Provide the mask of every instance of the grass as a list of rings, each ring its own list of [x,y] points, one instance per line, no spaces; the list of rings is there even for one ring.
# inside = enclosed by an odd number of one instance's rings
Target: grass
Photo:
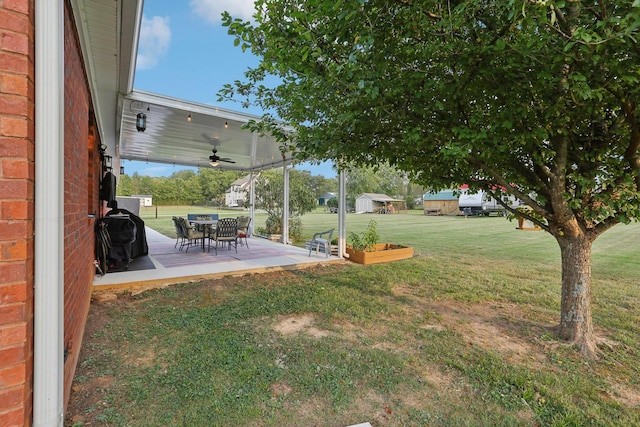
[[[416,256],[410,260],[364,267],[353,264],[325,266],[307,270],[235,277],[169,287],[92,306],[75,385],[81,391],[72,396],[68,417],[75,416],[75,425],[172,426],[345,426],[367,421],[376,426],[527,426],[640,425],[640,298],[637,259],[640,249],[640,224],[615,227],[596,241],[593,250],[593,313],[598,335],[608,340],[597,361],[585,361],[574,348],[556,342],[553,326],[558,323],[560,270],[559,251],[553,238],[542,232],[515,231],[515,224],[500,218],[427,217],[418,213],[375,216],[382,240],[414,246]],[[337,216],[319,211],[303,217],[305,235],[337,225]],[[172,235],[170,216],[149,217],[143,212],[146,224]],[[348,231],[363,231],[372,215],[347,215]],[[219,212],[234,217],[238,212]]]

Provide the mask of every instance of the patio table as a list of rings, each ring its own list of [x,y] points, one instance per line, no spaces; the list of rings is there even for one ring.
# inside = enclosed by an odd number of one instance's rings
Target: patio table
[[[204,226],[203,231],[202,246],[202,250],[204,253],[205,247],[205,243],[204,245],[205,237],[205,231],[208,230],[209,232],[209,237],[210,235],[211,229],[215,229],[216,223],[217,225],[217,220],[211,220],[213,219],[205,220],[200,220],[196,219],[190,221],[191,224],[195,224]]]

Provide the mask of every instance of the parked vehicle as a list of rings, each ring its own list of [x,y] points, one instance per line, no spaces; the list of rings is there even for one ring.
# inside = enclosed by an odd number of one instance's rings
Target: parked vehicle
[[[475,193],[470,193],[467,189],[463,189],[459,197],[458,203],[461,213],[466,216],[477,215],[489,216],[492,212],[498,215],[506,215],[506,209],[495,199],[485,191],[479,191]],[[521,205],[521,201],[509,194],[503,192],[502,200],[511,207],[515,208]]]

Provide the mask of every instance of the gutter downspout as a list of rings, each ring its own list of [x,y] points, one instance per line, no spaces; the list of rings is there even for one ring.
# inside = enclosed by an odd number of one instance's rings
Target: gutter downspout
[[[64,179],[63,171],[64,153],[64,0],[35,0],[35,197],[34,278],[34,343],[33,426],[62,426],[64,413],[64,357],[63,353],[64,323]]]

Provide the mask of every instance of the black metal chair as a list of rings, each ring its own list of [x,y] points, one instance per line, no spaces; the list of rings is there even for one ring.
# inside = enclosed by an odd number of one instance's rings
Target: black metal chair
[[[183,229],[178,218],[178,217],[173,216],[172,219],[175,228],[176,234],[176,242],[173,248],[177,247],[178,243],[180,243],[180,251],[182,248],[182,244],[184,241],[185,236],[184,235]]]
[[[182,217],[177,217],[181,225],[184,237],[183,241],[180,248],[186,247],[186,252],[188,252],[189,247],[198,245],[198,241],[201,239],[204,239],[204,232],[199,232],[193,229],[187,221]]]
[[[216,225],[215,234],[210,237],[209,242],[208,250],[210,250],[211,240],[215,240],[215,250],[217,256],[218,243],[226,243],[229,245],[228,250],[230,250],[232,244],[237,255],[238,227],[236,218],[224,218],[219,220]]]

